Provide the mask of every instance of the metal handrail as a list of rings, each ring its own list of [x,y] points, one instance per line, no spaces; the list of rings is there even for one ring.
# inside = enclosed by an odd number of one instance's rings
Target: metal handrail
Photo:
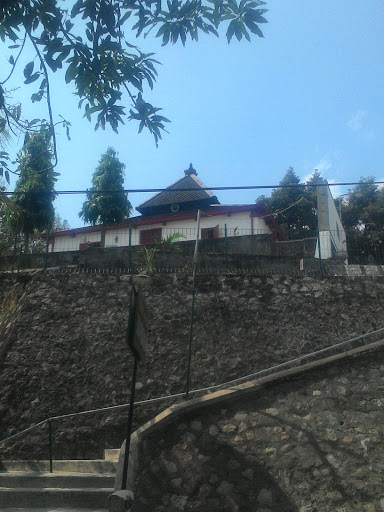
[[[356,336],[329,346],[270,367],[223,383],[189,391],[189,394],[194,394],[200,392],[207,391],[228,385],[233,385],[237,382],[256,377],[272,370],[280,369],[292,363],[298,363],[305,359],[350,343],[384,331],[384,327],[358,336]],[[50,472],[53,473],[53,453],[52,430],[52,422],[56,420],[65,419],[78,416],[127,408],[128,408],[130,403],[99,408],[61,415],[52,416],[41,421],[6,438],[0,440],[0,446],[11,440],[36,429],[48,423],[49,445],[49,460]],[[185,396],[185,392],[169,395],[161,396],[135,402],[135,406],[149,403],[177,398]]]

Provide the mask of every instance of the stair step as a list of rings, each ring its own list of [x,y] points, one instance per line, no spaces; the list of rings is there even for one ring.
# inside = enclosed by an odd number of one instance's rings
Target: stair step
[[[0,507],[38,507],[53,506],[76,507],[80,508],[87,507],[91,507],[108,508],[108,497],[114,490],[110,488],[79,488],[75,489],[69,488],[44,488],[40,489],[30,488],[6,488],[4,487],[0,489]]]
[[[85,473],[96,474],[116,474],[117,461],[99,459],[101,460],[53,460],[53,472]],[[24,460],[20,460],[16,461],[0,461],[0,471],[14,472],[17,471],[49,472],[49,461]]]
[[[120,449],[105,449],[104,452],[104,460],[109,461],[114,461],[118,462],[119,457],[120,453]]]
[[[115,478],[113,474],[69,473],[63,472],[52,473],[34,472],[27,473],[25,472],[0,472],[0,488],[74,488],[113,488]]]
[[[108,512],[108,509],[99,507],[96,508],[92,506],[91,508],[66,506],[55,507],[53,508],[50,506],[46,507],[42,507],[38,506],[39,507],[27,507],[29,508],[21,507],[23,508],[17,507],[11,507],[1,508],[1,512]]]

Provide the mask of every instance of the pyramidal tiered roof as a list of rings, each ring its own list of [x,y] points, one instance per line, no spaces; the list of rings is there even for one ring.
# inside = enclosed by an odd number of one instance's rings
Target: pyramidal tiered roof
[[[220,204],[216,196],[209,190],[203,190],[207,187],[197,178],[197,173],[190,163],[189,169],[184,171],[185,176],[174,183],[165,190],[156,194],[135,208],[143,215],[152,215],[163,212],[175,213],[179,211],[183,211],[216,204]],[[191,189],[189,190],[178,190],[180,189]]]

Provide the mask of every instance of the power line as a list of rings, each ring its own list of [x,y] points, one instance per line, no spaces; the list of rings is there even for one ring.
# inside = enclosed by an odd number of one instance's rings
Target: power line
[[[113,190],[100,190],[96,191],[88,190],[72,190],[56,191],[54,195],[64,195],[87,194],[97,195],[102,194],[127,193],[125,194],[140,193],[173,192],[184,192],[206,190],[206,191],[217,190],[221,191],[232,190],[256,190],[267,189],[290,188],[321,187],[327,186],[331,187],[340,186],[348,186],[363,185],[366,183],[356,182],[344,182],[342,183],[330,183],[308,184],[271,185],[230,186],[205,187],[193,188],[157,188],[135,189]],[[0,196],[8,196],[25,194],[25,191],[1,191]],[[384,185],[384,181],[376,181],[368,183],[370,185]]]

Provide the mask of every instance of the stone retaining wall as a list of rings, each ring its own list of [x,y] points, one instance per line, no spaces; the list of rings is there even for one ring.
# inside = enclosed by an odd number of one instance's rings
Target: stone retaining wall
[[[0,348],[5,356],[0,370],[0,429],[3,438],[51,416],[128,402],[133,362],[125,341],[130,292],[129,275],[67,274],[57,272],[39,273],[23,286],[23,298],[17,301],[17,314],[10,315],[0,326]],[[190,388],[195,389],[234,379],[343,340],[384,326],[384,280],[382,274],[375,277],[334,277],[234,275],[198,275]],[[150,329],[147,361],[139,367],[137,400],[184,392],[185,385],[192,293],[192,277],[187,274],[162,274],[148,278],[145,290],[150,318]],[[105,448],[118,448],[125,434],[126,415],[119,412],[81,416],[75,419],[54,422],[54,456],[60,458],[100,458]],[[48,435],[45,429],[22,438],[1,452],[0,458],[25,457],[33,458],[46,457],[48,452]],[[164,408],[164,402],[137,407],[135,423],[137,428]],[[31,277],[22,274],[19,278],[27,280]]]
[[[306,258],[305,270],[318,270],[319,264],[313,257],[316,243],[316,239],[310,239],[282,242],[274,242],[269,235],[249,235],[245,236],[223,238],[199,241],[200,267],[214,269],[266,268],[280,272],[292,269],[299,270],[299,259]],[[0,269],[7,270],[19,268],[23,269],[77,265],[96,268],[131,268],[136,270],[145,267],[145,262],[142,246],[106,248],[91,247],[85,250],[35,254],[23,254],[16,258],[12,256],[0,258]],[[195,241],[175,242],[170,248],[160,245],[154,246],[156,253],[154,259],[154,266],[158,268],[191,268],[195,245]]]
[[[157,429],[144,443],[133,511],[148,512],[198,511],[203,512],[353,512],[380,512],[384,510],[384,429],[382,420],[384,412],[384,352],[382,348],[372,354],[361,355],[334,362],[323,367],[309,369],[302,375],[265,384],[255,392],[191,412],[178,417],[163,430]]]

